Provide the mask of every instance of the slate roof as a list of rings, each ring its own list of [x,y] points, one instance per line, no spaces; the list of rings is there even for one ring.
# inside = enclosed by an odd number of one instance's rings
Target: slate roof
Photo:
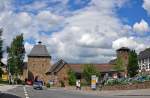
[[[126,47],[122,47],[116,50],[118,51],[122,51],[122,50],[126,51],[130,51],[130,49]]]
[[[60,59],[62,60],[60,60],[53,65],[46,74],[51,73],[53,73],[58,72],[62,67],[63,69],[63,66],[67,64],[64,60]]]
[[[74,71],[74,72],[81,73],[83,72],[84,64],[69,64],[64,61],[62,59],[60,60],[53,65],[49,70],[49,71],[45,73],[47,74],[60,72],[58,71],[60,70],[66,65]],[[114,65],[112,64],[93,64],[96,68],[98,71],[103,72],[109,72],[116,71],[114,69]]]
[[[41,43],[39,43],[39,44],[34,46],[31,51],[29,55],[27,56],[31,57],[35,57],[33,56],[40,57],[50,57],[50,56],[47,49],[45,45],[41,45]]]
[[[138,56],[138,59],[143,59],[150,58],[150,48],[149,48],[145,49],[145,50],[140,52]]]
[[[109,61],[109,64],[115,65],[116,64],[116,60],[118,59],[113,59]]]

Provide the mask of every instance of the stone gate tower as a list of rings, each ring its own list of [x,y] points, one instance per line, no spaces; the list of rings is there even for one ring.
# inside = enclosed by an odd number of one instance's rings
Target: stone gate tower
[[[127,68],[129,60],[129,55],[130,49],[126,47],[121,47],[123,48],[119,48],[117,51],[117,58],[121,58],[123,62],[123,66],[125,66],[125,70],[123,74],[124,74],[125,78],[127,75]]]
[[[28,68],[27,66],[28,72],[28,79],[35,80],[33,79],[37,76],[43,80],[45,81],[43,82],[48,82],[48,81],[50,77],[45,74],[48,70],[49,68],[50,70],[51,65],[50,60],[51,62],[51,56],[49,54],[45,45],[42,45],[41,41],[40,43],[39,41],[37,46],[36,44],[32,49],[29,55],[28,56],[28,65],[27,63]]]

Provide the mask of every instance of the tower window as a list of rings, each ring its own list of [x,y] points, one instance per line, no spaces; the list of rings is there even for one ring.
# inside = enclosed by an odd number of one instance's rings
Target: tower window
[[[126,55],[125,57],[126,61],[128,57]]]

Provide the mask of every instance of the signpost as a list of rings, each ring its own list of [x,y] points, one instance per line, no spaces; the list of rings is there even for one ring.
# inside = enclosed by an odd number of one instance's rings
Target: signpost
[[[96,75],[92,75],[91,78],[91,88],[94,90],[96,90],[96,85],[97,79]]]

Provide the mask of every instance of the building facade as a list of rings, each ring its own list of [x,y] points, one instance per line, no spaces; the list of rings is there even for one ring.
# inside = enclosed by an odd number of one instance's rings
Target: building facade
[[[45,45],[42,45],[42,44],[40,41],[37,46],[36,44],[32,49],[29,55],[28,56],[27,68],[26,77],[30,80],[34,81],[35,77],[39,76],[37,77],[47,83],[50,79],[50,76],[49,76],[45,74],[48,70],[49,69],[51,68],[51,56],[49,54]]]
[[[127,77],[127,68],[129,60],[129,55],[130,49],[126,47],[122,47],[120,48],[116,51],[117,53],[117,58],[121,58],[122,62],[123,60],[123,65],[125,69],[123,73],[122,71],[122,75],[125,77]]]
[[[142,73],[150,74],[150,48],[149,48],[145,49],[145,50],[140,52],[138,56],[138,62],[139,68],[139,72]]]
[[[62,59],[58,61],[54,64],[52,66],[51,61],[51,57],[48,52],[46,46],[39,42],[37,46],[36,44],[32,49],[29,55],[28,56],[28,62],[24,64],[23,78],[25,79],[26,78],[30,80],[34,81],[34,80],[37,75],[40,79],[44,80],[45,83],[47,83],[50,81],[51,81],[57,86],[61,86],[62,82],[64,85],[68,85],[68,72],[70,69],[74,71],[77,79],[81,79],[82,81],[83,66],[84,64],[70,64],[63,60]],[[101,64],[91,64],[95,66],[97,70],[101,73],[101,77],[103,77],[107,74],[108,77],[116,78],[118,77],[118,73],[121,73],[119,72],[114,69],[114,67],[116,62],[116,58],[115,60],[111,61],[111,63]],[[125,77],[127,73],[126,68],[127,70],[128,61],[129,51],[131,51],[127,48],[123,47],[116,51],[117,55],[117,59],[118,57],[122,58],[123,62],[123,66],[124,65],[126,69],[122,72],[123,73],[122,77]]]
[[[53,83],[57,85],[57,86],[61,86],[60,85],[62,81],[65,85],[68,85],[68,72],[70,69],[75,72],[76,77],[77,79],[81,79],[82,81],[83,77],[82,78],[83,74],[83,70],[84,66],[85,65],[87,64],[70,64],[65,61],[61,59],[62,60],[60,60],[53,65],[46,74],[52,76],[50,77],[54,77],[50,79],[55,82]],[[121,58],[123,62],[123,66],[125,66],[125,70],[120,72],[121,71],[116,71],[114,68],[115,65],[116,67],[116,59],[111,61],[110,63],[102,64],[92,64],[101,74],[102,79],[106,74],[109,77],[114,78],[118,78],[119,76],[122,77],[126,77],[127,75],[127,70],[129,55],[130,49],[123,47],[121,48],[116,51],[117,53],[117,58],[119,57]]]

